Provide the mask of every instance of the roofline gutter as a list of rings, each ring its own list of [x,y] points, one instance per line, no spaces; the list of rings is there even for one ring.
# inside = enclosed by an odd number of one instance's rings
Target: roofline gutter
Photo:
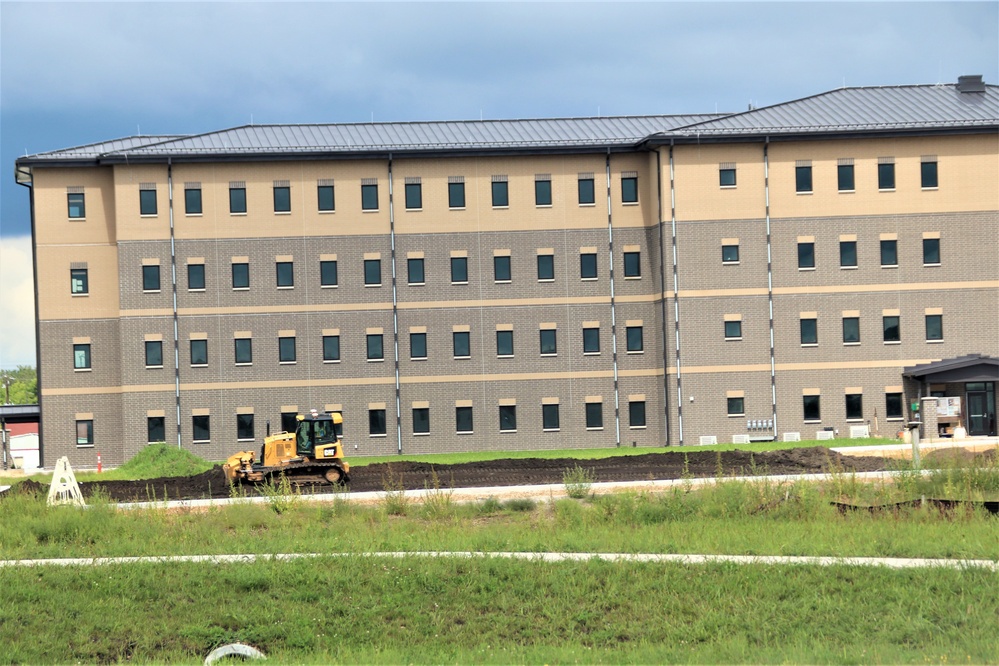
[[[790,132],[781,134],[752,132],[739,134],[695,135],[671,133],[652,136],[643,141],[653,147],[688,144],[751,143],[749,142],[772,143],[793,141],[866,139],[881,138],[896,138],[930,136],[993,134],[999,131],[999,123],[988,125],[981,125],[941,128],[927,128],[872,130],[842,131]]]

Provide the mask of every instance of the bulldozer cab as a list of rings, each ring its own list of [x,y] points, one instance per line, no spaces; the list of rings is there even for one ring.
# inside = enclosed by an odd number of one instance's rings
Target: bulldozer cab
[[[317,445],[333,444],[338,441],[336,424],[342,423],[342,416],[337,413],[327,415],[320,415],[314,414],[306,416],[300,416],[296,432],[297,448],[297,454],[314,457]]]

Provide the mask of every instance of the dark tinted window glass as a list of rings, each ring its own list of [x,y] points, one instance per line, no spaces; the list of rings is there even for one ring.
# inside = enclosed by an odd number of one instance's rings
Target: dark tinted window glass
[[[633,326],[631,327],[626,327],[627,351],[634,352],[643,351],[644,347],[643,336],[643,327],[639,326]]]
[[[73,344],[74,356],[74,369],[91,369],[91,345],[86,343],[82,344]]]
[[[820,421],[820,396],[816,395],[805,395],[803,398],[803,419],[806,421]]]
[[[559,404],[542,404],[542,414],[543,430],[557,430],[560,428],[559,417]]]
[[[296,361],[296,338],[292,337],[281,337],[279,340],[279,361],[287,363],[294,362]]]
[[[71,269],[71,294],[85,294],[89,292],[88,269]]]
[[[449,183],[448,186],[449,208],[465,208],[465,186],[464,182],[459,182],[457,183]]]
[[[412,410],[413,426],[413,430],[414,434],[424,434],[430,432],[430,413],[429,408],[415,408]]]
[[[838,191],[851,191],[855,190],[854,170],[854,165],[838,165]]]
[[[336,260],[328,260],[326,261],[321,261],[320,269],[321,275],[321,286],[338,286],[338,269]]]
[[[230,188],[230,213],[247,213],[246,198],[246,192],[245,188]]]
[[[205,268],[204,264],[189,264],[187,268],[188,282],[188,290],[201,290],[205,289]]]
[[[365,285],[381,285],[381,264],[380,259],[371,259],[369,260],[364,260],[364,281]]]
[[[878,185],[879,189],[895,189],[895,166],[892,162],[887,164],[878,164]]]
[[[210,440],[210,417],[207,415],[200,415],[196,416],[192,416],[192,435],[194,441],[206,441]]]
[[[92,446],[94,442],[93,429],[93,420],[76,420],[77,432],[77,446]]]
[[[499,411],[500,431],[514,431],[517,429],[516,410],[516,406],[500,406]]]
[[[208,341],[205,339],[190,340],[190,345],[191,365],[207,365],[208,361]]]
[[[511,260],[510,256],[494,256],[494,271],[495,281],[500,282],[511,281]]]
[[[290,212],[291,210],[290,187],[276,186],[273,190],[274,212]]]
[[[740,397],[731,397],[727,399],[727,415],[741,415],[745,413],[744,398]]]
[[[232,266],[232,278],[233,288],[249,288],[249,273],[248,264],[244,263],[234,263]]]
[[[902,393],[886,393],[886,417],[890,419],[893,418],[903,418],[903,408]]]
[[[252,339],[248,338],[238,338],[234,340],[235,352],[235,363],[240,364],[247,364],[252,363]]]
[[[237,414],[237,438],[240,440],[250,440],[254,439],[254,414]]]
[[[317,186],[318,206],[318,211],[335,211],[335,201],[334,186],[330,185],[325,185],[323,186]]]
[[[508,182],[492,182],[492,206],[497,207],[504,207],[509,205],[508,190]]]
[[[419,183],[405,183],[405,205],[407,209],[422,209],[422,185]]]
[[[593,253],[585,253],[580,255],[580,270],[581,278],[586,279],[597,278],[597,255]]]
[[[815,268],[815,262],[814,243],[802,242],[798,244],[798,268]]]
[[[857,256],[857,245],[856,241],[840,241],[840,267],[855,267],[858,265]]]
[[[937,162],[921,162],[921,187],[926,188],[934,188],[938,187],[938,181]]]
[[[424,284],[425,279],[424,274],[424,258],[411,258],[407,260],[408,278],[408,284]]]
[[[863,419],[863,398],[862,394],[848,394],[845,396],[846,418],[852,420]]]
[[[796,169],[796,192],[812,192],[812,170],[811,166],[798,166]]]
[[[202,214],[202,194],[201,189],[185,189],[185,214]]]
[[[742,321],[725,321],[724,326],[725,338],[731,339],[740,338],[742,337]]]
[[[940,239],[935,239],[927,238],[922,240],[923,248],[923,264],[939,264],[941,260],[940,257]]]
[[[323,337],[323,361],[336,361],[340,360],[340,339],[339,335],[328,335]]]
[[[496,331],[497,355],[499,356],[512,356],[514,352],[513,331]]]
[[[634,203],[638,202],[637,177],[623,177],[621,181],[622,191],[622,203]]]
[[[585,328],[583,331],[583,349],[584,353],[596,353],[600,352],[600,341],[599,328]]]
[[[641,273],[640,252],[624,252],[624,277],[640,277]]]
[[[383,347],[383,335],[379,334],[367,334],[367,360],[381,360],[384,358]]]
[[[883,316],[883,340],[886,342],[900,342],[900,320],[899,316]]]
[[[473,432],[473,416],[472,407],[465,406],[467,407],[456,407],[455,413],[456,421],[456,432]]]
[[[540,331],[540,353],[543,355],[553,355],[557,353],[557,331],[554,329],[545,329]]]
[[[68,203],[68,217],[76,219],[85,218],[85,195],[82,193],[71,193],[67,195]]]
[[[426,333],[410,333],[410,354],[411,358],[415,358],[422,359],[427,357],[427,344]]]
[[[142,266],[143,288],[144,291],[155,291],[160,290],[160,268],[157,264],[150,266]]]
[[[942,321],[942,315],[925,315],[926,340],[943,340]]]
[[[554,259],[553,255],[537,255],[538,280],[554,280]]]
[[[470,357],[470,336],[469,332],[453,332],[453,339],[454,357]]]
[[[156,190],[140,190],[140,215],[157,215],[157,195]]]
[[[595,201],[595,195],[594,180],[591,178],[580,178],[578,181],[578,194],[579,204],[593,204]]]
[[[800,330],[801,344],[817,344],[817,320],[812,318],[808,318],[806,319],[800,319]]]
[[[897,241],[893,240],[880,240],[881,262],[881,266],[894,266],[898,265],[897,246]]]
[[[147,417],[147,442],[151,443],[158,442],[165,442],[165,417]]]
[[[535,191],[536,205],[541,206],[552,205],[552,194],[551,181],[547,180],[535,180]]]
[[[362,184],[361,188],[362,202],[362,210],[378,210],[378,188],[377,184]]]
[[[859,317],[843,317],[843,343],[860,343],[860,336]]]
[[[602,411],[603,403],[585,403],[585,419],[587,428],[602,428],[603,426]]]
[[[294,286],[294,279],[293,262],[278,262],[276,265],[276,278],[278,287],[289,287]]]
[[[732,168],[721,168],[719,171],[719,184],[723,187],[732,187],[736,186],[736,169]]]
[[[722,245],[722,256],[723,262],[727,263],[740,262],[739,245]]]
[[[634,401],[629,403],[629,427],[642,427],[646,426],[646,403],[643,401]]]
[[[158,367],[163,366],[162,341],[145,341],[145,366]]]
[[[374,409],[369,411],[369,435],[386,435],[386,415],[384,409]]]
[[[468,283],[467,257],[451,257],[451,279],[452,283]]]

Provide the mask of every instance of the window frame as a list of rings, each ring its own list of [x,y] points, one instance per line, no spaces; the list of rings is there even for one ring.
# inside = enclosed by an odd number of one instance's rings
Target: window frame
[[[73,343],[73,367],[75,371],[87,371],[92,370],[92,356],[91,343]],[[80,354],[82,351],[82,358]]]
[[[637,251],[627,251],[623,252],[623,274],[625,279],[638,279],[642,277],[641,264],[641,250]]]
[[[737,171],[735,167],[719,167],[719,188],[733,188],[737,187]],[[725,182],[728,180],[727,176],[731,176],[731,182]]]
[[[236,419],[237,441],[253,441],[255,438],[255,420],[253,412],[252,413],[236,414]]]
[[[589,431],[603,430],[604,426],[603,415],[603,402],[586,402],[584,405],[584,417],[585,429]]]
[[[639,203],[638,176],[621,176],[621,200],[622,204],[635,204]]]
[[[166,436],[165,417],[161,416],[147,416],[147,444],[156,443],[166,443]],[[158,438],[153,438],[156,431],[162,435]]]
[[[276,277],[276,287],[279,289],[289,289],[293,288],[295,284],[294,275],[294,262],[288,261],[278,261],[275,263]]]
[[[557,329],[551,328],[539,329],[539,350],[541,356],[558,356],[557,345]]]
[[[233,262],[231,266],[232,286],[233,290],[248,290],[250,286],[249,262]],[[241,274],[237,276],[237,272]]]
[[[145,293],[155,293],[161,291],[161,273],[159,264],[153,265],[142,265],[142,291]]]
[[[643,429],[647,428],[647,406],[645,400],[637,400],[633,401],[629,400],[628,406],[629,420],[629,429]]]
[[[924,324],[926,341],[936,343],[943,342],[944,336],[942,321],[943,314],[924,314]]]
[[[883,342],[886,344],[897,344],[901,342],[900,319],[900,315],[883,315],[882,320],[883,318]],[[894,328],[894,337],[889,337],[889,334],[892,328]]]
[[[456,210],[461,210],[466,208],[465,183],[463,182],[448,182],[448,203],[449,209]]]
[[[643,326],[626,326],[626,354],[635,354],[644,353],[644,335]],[[637,338],[632,335],[637,331]],[[637,340],[637,347],[633,344]]]
[[[468,257],[450,257],[450,270],[451,284],[468,284]],[[460,266],[460,270],[464,276],[464,280],[456,279],[456,268]]]
[[[470,331],[452,331],[452,340],[453,358],[458,359],[464,359],[471,358],[470,339]],[[465,354],[459,354],[463,345]],[[463,343],[459,344],[459,340],[463,340]]]
[[[81,192],[71,192],[67,194],[67,213],[68,219],[75,220],[82,220],[86,219],[85,193]]]
[[[457,434],[470,434],[474,432],[474,415],[472,406],[455,406],[455,428]],[[467,429],[463,427],[467,420]]]
[[[157,189],[152,188],[139,188],[139,212],[141,217],[154,217],[158,215]]]
[[[798,194],[810,194],[814,191],[813,187],[812,166],[808,165],[803,165],[799,166],[795,165],[795,192]]]
[[[816,394],[802,396],[802,407],[803,421],[806,423],[817,423],[821,422],[821,396]]]
[[[546,432],[560,431],[560,426],[559,403],[542,403],[542,430]]]
[[[599,276],[598,273],[598,260],[597,253],[580,253],[580,280],[597,280]],[[590,258],[592,261],[592,275],[590,275],[587,269],[589,268]]]
[[[189,360],[191,367],[208,367],[208,340],[204,338],[189,339]],[[198,360],[203,362],[195,362],[197,353]],[[196,346],[199,348],[196,353]]]
[[[885,162],[877,164],[878,182],[878,191],[894,191],[896,188],[896,181],[895,166],[894,162]]]
[[[206,277],[205,264],[187,264],[187,277],[188,291],[193,291],[198,292],[206,290]]]
[[[297,344],[295,336],[278,336],[279,364],[293,364],[297,363]]]
[[[582,346],[584,355],[597,355],[601,353],[600,336],[600,327],[584,327],[582,330],[583,337]],[[595,341],[595,345],[591,344]]]
[[[491,186],[491,203],[493,208],[509,208],[509,184],[507,180],[502,181],[492,181]]]
[[[799,241],[797,244],[797,254],[798,270],[814,270],[816,266],[815,245],[814,241]]]
[[[885,410],[886,420],[891,421],[901,421],[905,419],[903,393],[899,392],[885,392]]]
[[[321,288],[333,288],[339,286],[338,279],[338,267],[337,260],[320,260],[320,284]]]
[[[517,422],[516,405],[499,405],[499,429],[500,433],[517,432]]]
[[[407,259],[407,284],[413,286],[420,286],[425,285],[425,260],[421,257],[412,257]]]
[[[240,338],[234,338],[234,364],[240,366],[248,366],[253,364],[252,337],[242,337]]]
[[[382,281],[381,258],[377,259],[363,259],[364,287],[382,287]],[[377,282],[373,280],[377,277]]]
[[[847,393],[845,396],[845,417],[848,422],[852,421],[854,422],[863,420],[863,393]]]
[[[362,212],[371,212],[379,210],[379,204],[378,183],[361,183],[361,208]]]
[[[291,191],[290,186],[276,185],[273,188],[273,209],[275,214],[290,214],[292,210]]]
[[[163,340],[144,340],[144,358],[145,368],[160,368],[164,367],[163,345]],[[158,362],[156,362],[158,354]]]
[[[740,248],[739,244],[721,245],[722,255],[722,261],[723,265],[732,265],[740,263]],[[734,250],[734,258],[732,254]]]
[[[841,269],[858,269],[859,263],[857,248],[857,241],[839,241],[839,264]],[[852,251],[852,263],[848,263],[851,259],[850,254]]]
[[[512,330],[496,330],[496,355],[500,358],[508,358],[514,356],[514,336]]]
[[[551,207],[553,204],[553,193],[551,180],[535,179],[535,203],[536,207]]]
[[[184,193],[185,209],[185,215],[190,216],[203,215],[203,209],[202,191],[200,187],[185,187]]]
[[[413,435],[429,435],[431,431],[430,428],[430,411],[429,407],[414,407],[412,410],[412,421]]]
[[[322,335],[323,363],[333,363],[340,362],[341,358],[340,338],[339,334]]]
[[[861,343],[860,316],[844,316],[842,319],[842,339],[844,345],[858,345]],[[854,337],[856,339],[849,339]]]
[[[384,361],[385,357],[384,348],[384,334],[378,333],[369,334],[366,334],[366,360],[370,362],[379,362]]]
[[[742,320],[731,320],[727,321],[724,321],[724,339],[729,341],[742,340],[743,336],[742,325]]]
[[[410,360],[425,360],[428,358],[427,341],[427,336],[426,332],[410,332],[409,338],[410,350]],[[417,353],[421,351],[423,353]]]
[[[411,211],[418,210],[422,210],[422,183],[404,183],[404,201],[405,209]]]
[[[920,162],[920,177],[921,189],[928,190],[934,190],[939,188],[938,163],[936,160],[925,160]]]
[[[837,186],[838,192],[856,192],[855,175],[855,168],[853,164],[837,164]]]
[[[322,213],[330,213],[335,212],[336,208],[335,199],[335,185],[317,185],[317,212]],[[328,206],[323,207],[327,202]],[[328,201],[323,200],[328,198]],[[323,195],[329,195],[326,197]]]
[[[884,239],[880,241],[880,259],[882,268],[893,268],[898,267],[898,252],[897,239]],[[892,261],[886,262],[886,258]]]
[[[818,335],[817,318],[808,317],[799,319],[799,324],[800,342],[801,346],[806,347],[818,346]]]
[[[88,268],[70,268],[71,289],[70,294],[76,296],[89,294],[89,272]],[[78,281],[81,286],[77,289]],[[82,278],[80,277],[82,273]]]
[[[191,419],[192,431],[192,442],[211,442],[210,415],[192,415]],[[206,437],[199,437],[198,435],[204,433]]]
[[[387,436],[387,420],[386,409],[381,408],[368,409],[368,427],[369,437],[383,437]]]
[[[745,396],[734,396],[732,397],[726,397],[727,417],[741,417],[745,416]]]
[[[537,254],[537,260],[538,282],[553,282],[555,279],[554,254]]]
[[[922,244],[923,266],[941,266],[940,238],[922,238]]]
[[[229,186],[229,205],[230,215],[243,215],[247,214],[247,200],[245,187],[235,187]]]
[[[76,428],[76,448],[93,448],[95,444],[94,437],[94,423],[93,419],[75,419]],[[84,436],[80,438],[81,426],[84,430]]]
[[[591,206],[595,205],[595,177],[586,178],[580,177],[577,180],[577,186],[578,204],[581,206]]]
[[[496,255],[493,257],[494,271],[494,282],[499,283],[508,283],[512,282],[512,263],[510,255]]]

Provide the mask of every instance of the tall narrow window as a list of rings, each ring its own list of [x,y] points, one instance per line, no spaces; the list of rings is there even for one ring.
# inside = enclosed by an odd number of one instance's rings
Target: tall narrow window
[[[91,369],[91,345],[88,343],[84,344],[73,344],[74,360],[74,370],[87,370]]]
[[[626,350],[633,353],[642,352],[644,349],[643,332],[643,326],[626,326]]]
[[[190,364],[193,366],[207,366],[208,362],[208,343],[207,339],[192,339],[190,342]]]
[[[386,412],[384,408],[379,409],[369,409],[369,436],[384,436],[386,433]]]
[[[422,187],[420,179],[407,177],[405,184],[405,209],[414,210],[422,209]]]
[[[902,419],[904,415],[903,412],[903,395],[899,392],[885,393],[886,403],[886,409],[885,413],[887,419]]]
[[[800,334],[801,346],[818,345],[817,334],[817,320],[814,318],[802,318],[800,321]]]
[[[470,406],[456,406],[455,411],[456,431],[459,433],[469,433],[473,432],[473,408]]]
[[[507,176],[493,176],[491,185],[492,207],[505,207],[509,206],[508,186]]]
[[[202,191],[200,182],[193,182],[189,183],[185,183],[185,215],[198,215],[202,214]]]
[[[147,216],[153,216],[157,215],[157,194],[155,184],[148,184],[144,183],[140,185],[139,193],[140,215]]]
[[[552,205],[552,187],[549,175],[542,176],[538,175],[535,180],[535,194],[536,206],[548,206]]]
[[[516,405],[501,405],[499,408],[499,424],[501,432],[511,432],[516,431],[517,427],[516,410]]]
[[[451,257],[450,266],[451,264],[451,282],[454,284],[468,284],[468,268],[467,257]]]
[[[430,412],[429,408],[413,408],[412,412],[413,428],[413,434],[430,434]]]
[[[554,264],[554,256],[550,254],[538,254],[537,259],[538,281],[553,281],[555,277]]]
[[[160,291],[160,265],[144,265],[142,268],[142,277],[143,291]]]
[[[205,264],[188,264],[187,268],[188,290],[193,291],[200,291],[204,290],[206,286],[205,277]]]
[[[338,269],[336,260],[324,260],[320,262],[320,269],[321,287],[334,287],[338,285]]]
[[[637,203],[639,199],[638,194],[638,179],[637,174],[622,174],[621,182],[622,198],[622,203]]]
[[[589,205],[595,203],[595,187],[593,174],[580,174],[578,178],[578,201],[580,205]]]
[[[70,192],[67,194],[68,210],[68,217],[71,219],[85,219],[85,194],[81,191],[79,192]]]
[[[842,192],[847,191],[855,191],[855,186],[854,165],[852,162],[848,163],[840,163],[837,168],[838,184],[838,190]]]
[[[449,208],[456,209],[462,209],[466,207],[465,192],[465,185],[463,177],[450,177],[448,185],[448,196]]]
[[[581,279],[595,279],[598,277],[597,272],[597,257],[596,253],[582,253],[580,256],[580,273]]]
[[[629,428],[642,428],[646,427],[646,402],[643,400],[635,400],[629,402]]]
[[[799,269],[811,269],[815,268],[815,257],[814,242],[799,242],[797,246],[798,256],[798,265]]]
[[[250,284],[248,263],[232,263],[232,283],[233,289],[248,289]]]
[[[284,337],[279,337],[279,363],[295,363],[297,359],[296,342],[296,338],[292,336],[288,336]]]
[[[818,422],[821,420],[820,399],[820,395],[802,395],[803,405],[803,420],[806,422]]]
[[[600,328],[583,328],[583,350],[584,354],[600,354]]]
[[[925,314],[925,321],[926,341],[943,341],[942,314]]]
[[[366,336],[367,344],[367,360],[372,361],[379,361],[384,360],[383,341],[383,334],[369,334]]]
[[[922,241],[923,255],[923,261],[924,265],[934,266],[941,264],[940,243],[940,238],[924,238]]]
[[[883,341],[887,343],[895,343],[900,342],[900,316],[888,315],[883,317]]]
[[[275,213],[286,213],[291,212],[291,200],[290,185],[285,181],[275,181],[273,188],[273,204]]]
[[[376,179],[362,179],[361,192],[361,208],[365,211],[369,211],[378,210],[378,187]]]
[[[585,404],[585,422],[587,430],[594,429],[603,429],[603,404],[600,402],[589,402]]]
[[[411,359],[427,359],[427,336],[425,332],[414,332],[410,334],[410,355]]]
[[[71,294],[85,294],[89,293],[88,268],[77,268],[75,269],[71,269]]]
[[[543,356],[552,356],[557,354],[557,329],[542,329],[540,332],[540,354]]]
[[[560,429],[559,408],[559,404],[556,403],[552,404],[542,404],[542,422],[543,430],[548,431],[555,431]]]
[[[895,189],[895,165],[892,158],[879,158],[878,171],[878,186],[879,190],[891,190]],[[892,159],[891,162],[886,160]]]
[[[863,395],[859,393],[853,394],[845,394],[845,402],[846,420],[863,420]]]
[[[194,415],[192,418],[192,437],[194,442],[205,442],[210,441],[210,416],[206,415]]]
[[[844,344],[859,344],[861,340],[860,335],[859,317],[851,316],[847,317],[843,317],[842,323],[843,333],[843,340]]]
[[[496,333],[497,356],[502,357],[510,357],[514,355],[514,349],[513,330],[498,330]]]
[[[245,214],[247,211],[247,204],[245,183],[240,182],[238,183],[234,182],[230,184],[229,194],[230,208],[230,214]]]
[[[840,248],[840,264],[841,268],[855,268],[858,266],[857,253],[857,245],[856,241],[841,241],[839,246]]]
[[[923,157],[921,163],[921,187],[925,189],[938,188],[938,174],[936,157],[931,158]]]
[[[881,267],[893,267],[898,265],[897,240],[881,240],[880,245]]]
[[[254,440],[254,414],[249,413],[247,414],[237,414],[237,440]]]
[[[640,259],[641,255],[639,251],[626,251],[623,256],[624,258],[624,278],[636,278],[641,276],[641,263]]]
[[[317,186],[317,200],[319,212],[331,212],[335,211],[335,196],[334,183],[332,179],[323,179],[318,181]]]
[[[367,259],[363,261],[364,271],[364,284],[367,286],[381,286],[381,264],[380,259]]]
[[[237,338],[234,340],[235,356],[235,363],[238,365],[247,365],[252,364],[252,338]]]
[[[153,367],[158,368],[163,366],[163,362],[162,341],[147,341],[145,343],[145,363],[146,367]]]
[[[795,174],[796,192],[801,193],[809,193],[813,191],[812,182],[812,168],[810,164],[804,165],[800,164],[796,165]]]
[[[323,358],[324,362],[335,362],[340,361],[340,335],[324,335],[322,339],[323,349]]]
[[[159,416],[147,417],[147,443],[161,443],[165,442],[165,417]]]
[[[84,420],[76,420],[76,431],[77,437],[76,442],[78,447],[94,447],[93,419],[86,419]]]
[[[425,284],[424,267],[424,258],[409,258],[407,261],[407,266],[408,284],[413,285],[420,285]]]
[[[511,269],[511,257],[508,255],[504,256],[494,256],[494,278],[496,282],[510,282],[512,278]]]
[[[453,334],[453,354],[455,358],[470,358],[470,333],[466,331],[455,331]]]
[[[276,285],[280,288],[290,288],[294,286],[294,271],[293,262],[285,261],[276,262]]]

